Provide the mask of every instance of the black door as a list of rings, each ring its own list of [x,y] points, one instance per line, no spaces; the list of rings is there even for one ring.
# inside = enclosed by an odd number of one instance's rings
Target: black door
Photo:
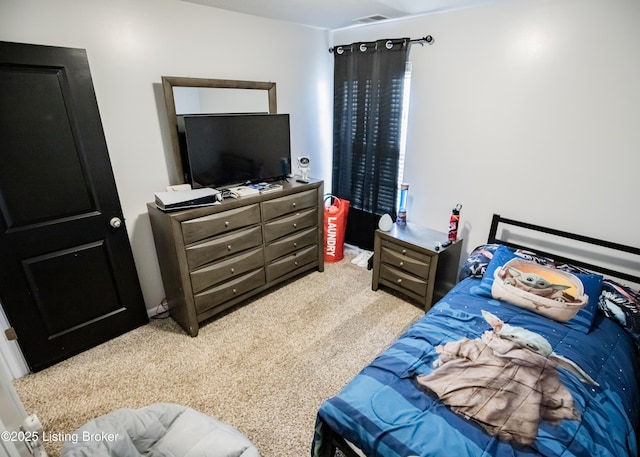
[[[19,345],[31,370],[37,371],[139,326],[148,320],[111,167],[85,50],[0,42],[0,300],[11,325],[17,334]]]

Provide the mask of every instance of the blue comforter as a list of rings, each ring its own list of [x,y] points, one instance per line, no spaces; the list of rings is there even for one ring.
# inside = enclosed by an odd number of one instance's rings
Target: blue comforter
[[[467,278],[461,282],[391,346],[358,374],[338,395],[325,401],[319,410],[312,456],[319,456],[322,448],[327,445],[326,426],[357,446],[369,457],[430,456],[577,456],[638,456],[637,434],[640,403],[638,384],[640,374],[634,345],[624,330],[616,323],[598,314],[588,335],[536,314],[506,303],[472,294],[469,290],[479,282],[475,279]],[[464,338],[477,338],[490,328],[481,314],[483,308],[509,324],[529,329],[546,337],[557,353],[574,361],[598,382],[599,386],[584,384],[570,372],[559,369],[559,377],[574,397],[574,404],[582,416],[581,420],[564,420],[557,426],[541,421],[536,441],[528,446],[517,446],[497,440],[476,424],[454,413],[437,399],[417,387],[414,377],[433,371],[432,363],[437,357],[435,346]]]

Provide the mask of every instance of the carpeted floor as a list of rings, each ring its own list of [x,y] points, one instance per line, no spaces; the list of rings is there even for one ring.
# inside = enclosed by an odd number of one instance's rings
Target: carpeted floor
[[[365,365],[392,342],[407,326],[424,314],[418,307],[382,290],[375,292],[371,291],[371,272],[350,263],[353,253],[349,251],[341,262],[326,265],[324,273],[314,272],[305,276],[205,324],[196,338],[189,337],[172,319],[158,320],[45,370],[13,382],[29,414],[36,413],[43,423],[46,433],[54,436],[71,432],[90,419],[122,407],[136,408],[157,402],[173,402],[188,406],[213,416],[236,427],[253,441],[264,457],[299,457],[309,455],[316,412],[322,401],[336,393]],[[46,449],[51,456],[58,455],[62,442],[47,442]]]

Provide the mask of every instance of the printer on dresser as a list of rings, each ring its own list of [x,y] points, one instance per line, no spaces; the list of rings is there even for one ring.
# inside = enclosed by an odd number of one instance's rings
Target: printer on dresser
[[[314,269],[324,271],[323,242],[323,181],[313,181],[309,183],[285,183],[282,190],[250,196],[224,200],[221,204],[175,212],[162,212],[153,202],[147,205],[167,300],[172,317],[192,336],[197,336],[201,322],[252,296],[299,274]]]

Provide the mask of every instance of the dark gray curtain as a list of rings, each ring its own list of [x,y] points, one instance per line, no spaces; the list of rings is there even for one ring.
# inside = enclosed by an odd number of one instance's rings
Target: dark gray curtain
[[[333,159],[332,190],[334,195],[350,200],[350,206],[345,241],[362,248],[372,250],[374,234],[380,216],[388,212],[395,221],[400,141],[405,69],[409,44],[408,38],[335,46],[334,93]]]

